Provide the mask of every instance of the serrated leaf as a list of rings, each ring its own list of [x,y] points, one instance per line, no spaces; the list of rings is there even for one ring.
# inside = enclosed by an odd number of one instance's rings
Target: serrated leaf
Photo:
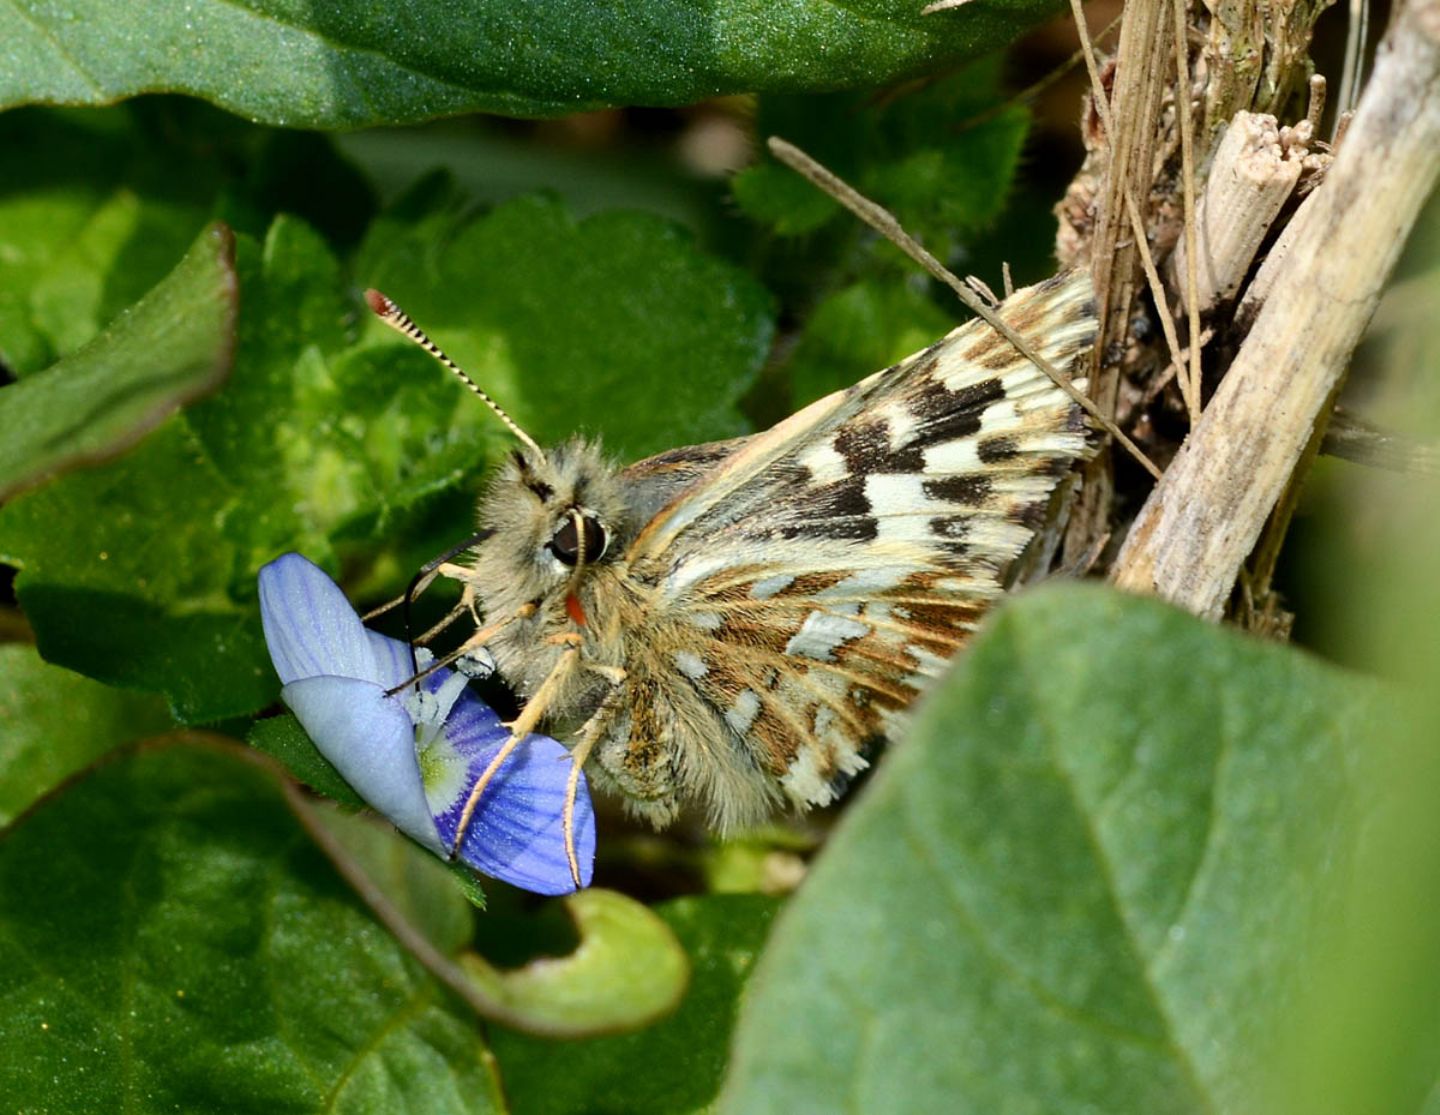
[[[57,1113],[194,1111],[451,1113],[499,1111],[502,1103],[486,1051],[471,1020],[363,909],[288,813],[270,774],[224,750],[190,746],[149,748],[100,768],[7,831],[0,841],[0,1027],[7,1055],[0,1059],[0,1093],[13,1108]]]
[[[42,661],[32,646],[0,644],[0,829],[44,794],[118,745],[165,730],[173,723],[157,698],[118,691]]]
[[[685,232],[660,218],[638,213],[599,213],[578,222],[554,200],[532,197],[510,202],[456,231],[446,218],[451,201],[438,191],[407,226],[385,225],[362,256],[361,279],[391,296],[543,444],[582,431],[602,434],[608,449],[627,460],[677,445],[731,436],[747,429],[736,405],[755,377],[769,347],[773,324],[767,293],[752,279],[732,266],[698,252]],[[416,377],[441,375],[417,353],[405,358]]]
[[[723,1111],[1245,1111],[1274,1109],[1266,1089],[1289,1044],[1288,1022],[1307,998],[1312,967],[1342,921],[1360,847],[1383,790],[1383,745],[1396,731],[1384,693],[1301,655],[1223,632],[1152,602],[1074,588],[1036,593],[1012,603],[926,705],[910,738],[894,750],[846,818],[773,935],[743,1009]]]
[[[618,104],[677,105],[724,93],[764,90],[800,91],[877,85],[998,46],[1055,6],[1027,0],[924,17],[921,6],[862,0],[843,5],[797,0],[778,5],[748,0],[723,0],[702,9],[681,0],[652,0],[626,7],[487,3],[469,6],[462,16],[442,0],[417,0],[402,11],[365,0],[345,0],[310,9],[257,0],[242,5],[194,0],[181,10],[158,0],[138,0],[121,7],[94,0],[75,0],[63,9],[0,12],[0,37],[9,44],[12,63],[0,81],[0,107],[32,102],[94,104],[157,90],[191,93],[252,118],[290,127],[354,127],[478,111],[520,116],[547,116]]]
[[[515,1110],[540,1115],[585,1111],[597,1115],[681,1115],[708,1110],[719,1088],[740,994],[780,902],[751,894],[679,899],[656,906],[655,913],[673,930],[690,959],[692,979],[678,1010],[671,1016],[635,1034],[575,1041],[564,1047],[564,1072],[555,1072],[556,1046],[500,1028],[491,1035],[507,1094]]]
[[[797,145],[874,200],[892,211],[906,228],[944,260],[961,240],[988,226],[1004,210],[1028,128],[1029,114],[1020,106],[994,110],[1001,99],[1001,58],[996,56],[966,66],[933,81],[899,91],[877,105],[872,96],[849,94],[820,97],[769,96],[760,98],[755,130],[763,138],[777,135]],[[747,213],[783,236],[813,233],[844,211],[829,197],[768,155],[736,177],[734,196]],[[892,270],[900,257],[887,247],[884,256]],[[847,236],[860,229],[848,216]]]
[[[84,348],[43,372],[0,389],[0,419],[8,433],[0,443],[0,500],[78,465],[99,461],[135,443],[179,407],[215,389],[231,368],[238,293],[234,267],[234,239],[226,225],[211,224],[170,274]]]

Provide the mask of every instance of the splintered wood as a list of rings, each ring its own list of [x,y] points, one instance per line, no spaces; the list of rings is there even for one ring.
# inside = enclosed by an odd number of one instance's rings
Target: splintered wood
[[[1379,50],[1370,82],[1324,180],[1307,198],[1262,267],[1242,307],[1254,322],[1202,417],[1137,517],[1112,571],[1114,582],[1128,589],[1156,593],[1200,615],[1219,618],[1266,523],[1315,450],[1350,359],[1420,209],[1440,176],[1440,0],[1413,0],[1398,12]]]
[[[1283,130],[1272,115],[1240,111],[1229,124],[1217,149],[1196,214],[1197,266],[1197,309],[1203,313],[1233,299],[1253,265],[1272,226],[1296,188],[1311,156],[1308,145],[1312,129],[1308,121]],[[1187,251],[1182,238],[1173,257],[1173,285],[1183,302],[1186,298]]]

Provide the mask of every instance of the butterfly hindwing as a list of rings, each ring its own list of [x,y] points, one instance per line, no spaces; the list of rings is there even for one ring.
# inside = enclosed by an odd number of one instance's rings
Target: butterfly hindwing
[[[647,511],[668,499],[633,541],[626,558],[633,578],[654,591],[642,630],[630,632],[632,697],[607,730],[599,756],[629,761],[657,815],[673,808],[669,787],[695,788],[721,829],[753,822],[783,797],[800,806],[826,804],[865,763],[866,745],[891,730],[897,717],[972,633],[985,609],[1004,590],[1006,574],[1042,524],[1055,486],[1090,446],[1078,406],[990,326],[975,320],[906,360],[811,405],[766,433],[659,455],[621,474]],[[996,311],[1050,362],[1069,373],[1094,342],[1095,318],[1088,278],[1073,271],[1014,294]],[[644,740],[658,731],[676,740],[662,755]]]

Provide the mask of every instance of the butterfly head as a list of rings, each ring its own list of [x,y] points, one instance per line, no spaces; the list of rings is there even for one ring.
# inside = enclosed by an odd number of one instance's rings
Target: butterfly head
[[[596,445],[577,439],[553,447],[543,457],[524,447],[514,449],[492,481],[480,507],[481,524],[494,532],[479,549],[476,565],[481,568],[488,560],[515,573],[523,572],[525,581],[538,593],[575,581],[589,569],[612,563],[620,553],[628,525],[616,470]]]

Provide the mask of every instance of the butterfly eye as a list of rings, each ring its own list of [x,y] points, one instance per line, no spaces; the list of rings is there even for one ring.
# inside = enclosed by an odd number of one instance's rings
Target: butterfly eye
[[[577,518],[572,515],[563,522],[549,543],[549,549],[565,565],[574,567],[580,559],[580,535],[577,529]],[[586,513],[579,516],[584,540],[584,559],[587,565],[599,560],[605,552],[609,541],[605,528],[594,515]]]

